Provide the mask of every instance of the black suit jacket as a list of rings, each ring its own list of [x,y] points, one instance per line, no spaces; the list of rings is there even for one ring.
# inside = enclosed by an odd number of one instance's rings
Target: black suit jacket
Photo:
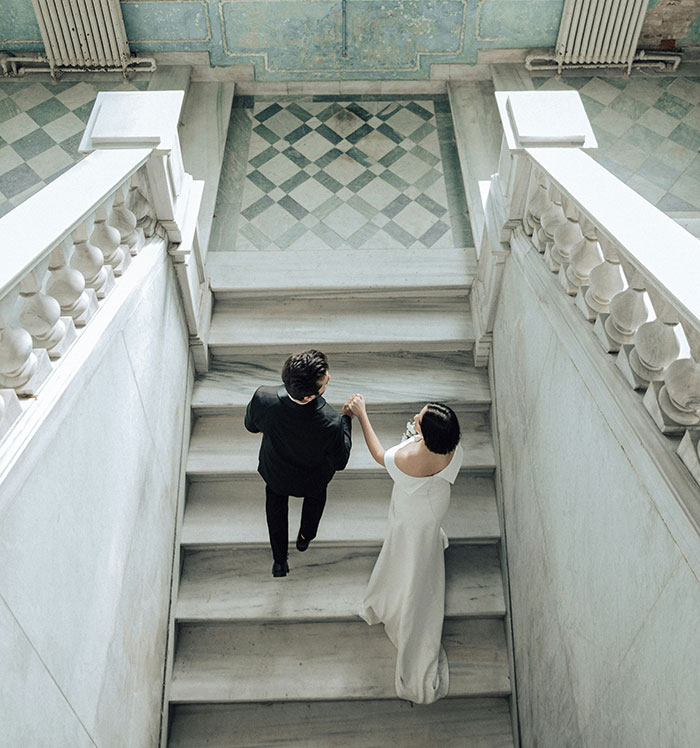
[[[254,433],[262,432],[263,436],[259,454],[258,471],[270,488],[276,493],[298,496],[313,495],[322,491],[331,479],[336,470],[342,470],[347,464],[351,447],[351,420],[349,416],[340,416],[321,396],[306,405],[300,405],[291,400],[284,386],[274,387],[262,386],[256,391],[247,407],[245,418],[245,428]]]

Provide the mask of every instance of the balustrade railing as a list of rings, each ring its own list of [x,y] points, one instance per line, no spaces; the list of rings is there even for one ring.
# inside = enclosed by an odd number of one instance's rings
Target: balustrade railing
[[[642,402],[661,433],[681,438],[677,452],[699,484],[700,475],[700,242],[602,167],[579,147],[514,147],[512,130],[505,139],[498,173],[492,180],[486,211],[501,230],[498,243],[487,237],[481,257],[515,241],[529,241],[568,295],[575,299],[574,308],[589,322],[604,351],[616,356],[616,364],[631,388],[644,393]]]
[[[160,241],[167,248],[175,264],[192,343],[199,351],[195,358],[201,367],[206,367],[206,345],[198,334],[208,309],[207,286],[197,240],[197,220],[203,185],[184,173],[176,130],[182,94],[178,92],[100,94],[84,140],[90,155],[0,220],[0,441],[23,414],[22,398],[36,398],[44,382],[61,361],[147,242]],[[141,108],[145,130],[141,136],[133,131],[134,108]],[[130,109],[125,138],[120,138],[119,107]],[[111,119],[99,123],[99,108]]]

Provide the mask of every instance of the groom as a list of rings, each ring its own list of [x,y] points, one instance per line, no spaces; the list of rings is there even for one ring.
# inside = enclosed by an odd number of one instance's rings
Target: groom
[[[321,352],[313,349],[288,357],[282,371],[283,386],[258,388],[247,407],[244,425],[249,432],[263,434],[259,455],[258,471],[266,482],[266,515],[274,562],[272,570],[273,577],[285,577],[289,570],[287,561],[288,543],[288,495],[303,497],[301,522],[296,544],[298,551],[305,551],[316,535],[326,500],[326,489],[336,470],[343,470],[348,461],[351,447],[351,419],[349,415],[339,415],[322,397],[330,379],[327,357]]]

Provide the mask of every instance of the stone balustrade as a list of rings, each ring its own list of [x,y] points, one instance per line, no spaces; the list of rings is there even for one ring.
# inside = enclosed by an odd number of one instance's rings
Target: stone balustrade
[[[80,147],[88,156],[0,220],[3,259],[0,265],[0,441],[20,418],[29,398],[38,398],[42,385],[61,362],[142,249],[151,241],[161,241],[175,264],[198,369],[207,367],[206,343],[200,334],[211,305],[198,243],[197,222],[203,184],[184,172],[177,134],[177,125],[183,96],[182,92],[99,94]]]
[[[512,117],[504,122],[505,135],[498,174],[493,177],[487,202],[498,215],[496,224],[503,227],[501,241],[525,237],[542,256],[543,261],[573,302],[573,307],[588,321],[603,350],[615,357],[616,365],[631,388],[643,393],[642,403],[661,432],[679,440],[677,452],[696,480],[700,484],[700,274],[700,242],[606,170],[576,144],[565,142],[572,133],[582,135],[587,125],[568,120],[565,128],[540,147],[528,148],[517,142],[517,124]],[[533,109],[541,107],[533,97]]]

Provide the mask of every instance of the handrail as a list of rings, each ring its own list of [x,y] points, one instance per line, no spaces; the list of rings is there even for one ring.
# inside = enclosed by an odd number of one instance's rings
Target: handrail
[[[103,150],[93,152],[37,193],[0,219],[0,252],[2,259],[0,266],[0,299],[10,290],[95,211],[97,207],[144,164],[151,153],[151,149]]]

